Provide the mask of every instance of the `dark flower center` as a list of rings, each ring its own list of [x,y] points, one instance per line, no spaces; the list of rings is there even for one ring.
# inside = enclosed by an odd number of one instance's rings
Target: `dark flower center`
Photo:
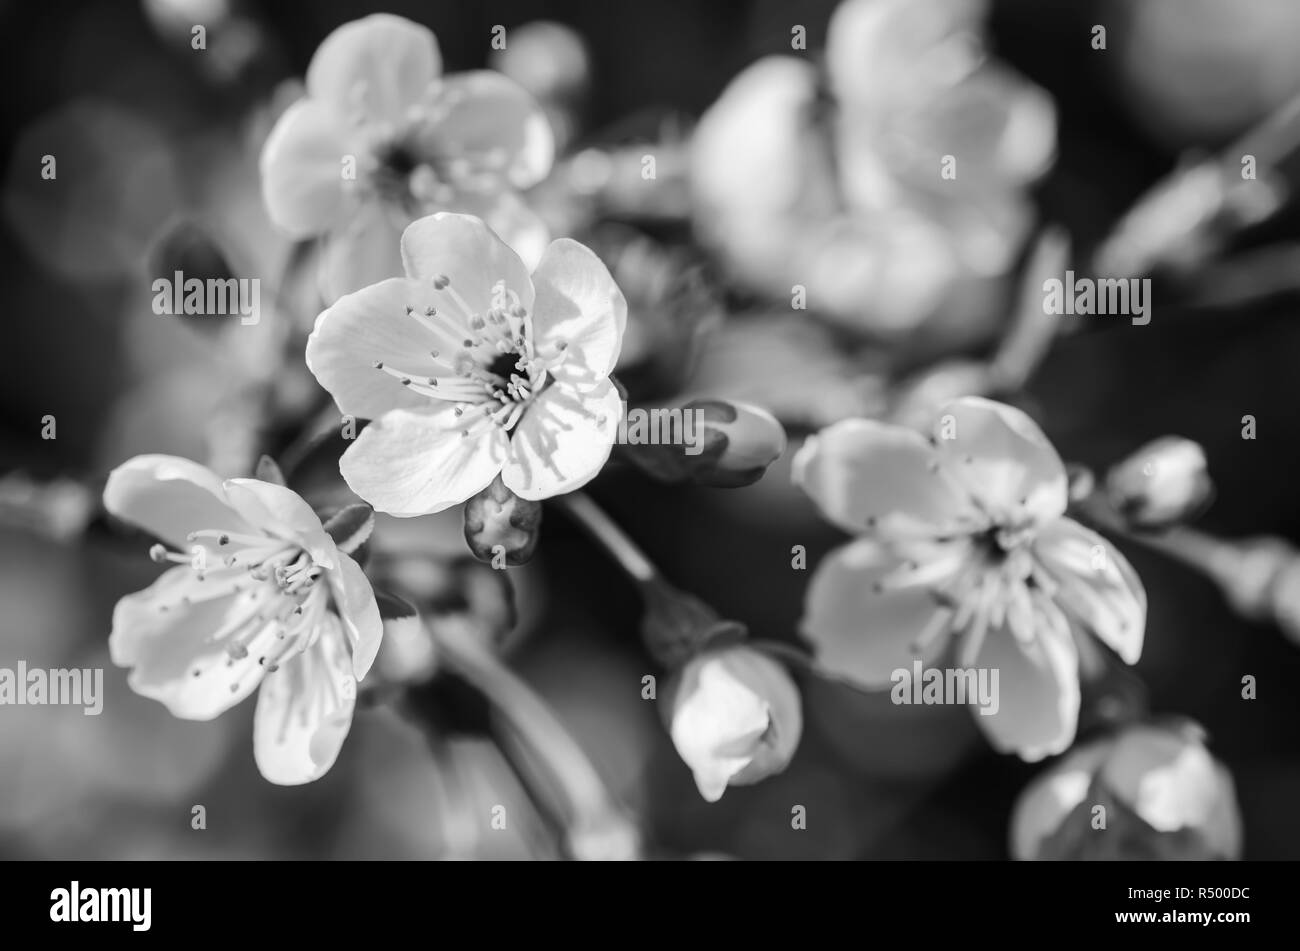
[[[498,377],[504,382],[509,382],[512,375],[518,374],[517,363],[520,358],[518,353],[512,351],[498,355],[487,367],[488,372]]]
[[[394,143],[389,145],[379,157],[381,168],[395,177],[408,177],[420,163],[409,147],[402,143]]]

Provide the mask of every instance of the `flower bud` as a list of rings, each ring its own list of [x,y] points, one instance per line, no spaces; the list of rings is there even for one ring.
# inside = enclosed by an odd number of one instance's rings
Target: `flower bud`
[[[534,21],[512,28],[506,48],[490,53],[491,66],[511,79],[539,101],[582,97],[588,90],[591,78],[590,57],[581,35],[564,24],[548,21]]]
[[[1241,824],[1232,777],[1207,751],[1200,728],[1190,723],[1132,724],[1113,735],[1078,748],[1038,777],[1019,797],[1013,813],[1011,837],[1012,855],[1019,860],[1192,859],[1237,859],[1241,850]]]
[[[802,715],[799,691],[784,666],[757,650],[744,646],[734,645],[707,651],[692,658],[670,684],[668,729],[678,753],[691,770],[703,799],[712,803],[720,799],[728,785],[750,785],[784,770],[796,751],[802,731]]]
[[[1106,490],[1110,503],[1133,527],[1143,529],[1161,529],[1185,521],[1199,513],[1209,501],[1213,492],[1213,485],[1208,474],[1205,453],[1197,443],[1180,437],[1168,436],[1151,442],[1112,468],[1107,475]]]
[[[701,456],[710,461],[694,466],[694,479],[697,483],[723,487],[747,485],[760,479],[768,467],[785,452],[786,434],[780,423],[766,410],[749,404],[719,400],[699,400],[687,404],[686,409],[702,411],[706,431],[705,448]]]
[[[786,437],[783,427],[769,412],[753,405],[718,399],[702,399],[689,402],[678,410],[630,410],[626,437],[623,441],[628,457],[653,477],[669,483],[688,482],[699,485],[728,488],[748,485],[760,480],[769,465],[785,452]],[[639,421],[632,413],[648,413],[651,424],[656,412],[680,413],[680,438],[643,440],[637,428]]]
[[[467,501],[464,511],[464,530],[466,542],[475,557],[496,567],[521,565],[530,560],[535,550],[539,535],[542,507],[540,502],[522,499],[505,486],[499,475],[489,486]]]

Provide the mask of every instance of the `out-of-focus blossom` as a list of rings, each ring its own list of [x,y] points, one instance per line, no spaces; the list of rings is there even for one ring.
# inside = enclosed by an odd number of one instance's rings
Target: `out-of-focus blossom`
[[[539,100],[568,99],[584,96],[591,79],[590,57],[581,35],[569,26],[553,21],[533,21],[511,29],[505,48],[492,52],[490,61],[494,68],[506,75]]]
[[[693,774],[702,798],[712,803],[720,799],[728,785],[750,785],[784,770],[796,752],[802,731],[802,714],[799,692],[782,664],[749,647],[731,646],[702,653],[688,662],[673,681],[668,728],[677,751]]]
[[[863,420],[845,420],[810,438],[794,457],[794,478],[829,520],[859,538],[829,554],[819,566],[806,595],[803,631],[815,644],[823,667],[867,689],[882,688],[917,659],[932,666],[955,639],[957,666],[999,671],[1000,695],[995,713],[982,712],[975,718],[996,749],[1033,760],[1064,751],[1075,735],[1080,699],[1076,638],[1094,635],[1131,665],[1141,654],[1147,600],[1143,586],[1123,556],[1102,537],[1065,516],[1068,482],[1063,464],[1041,430],[1021,411],[982,398],[963,398],[941,408],[930,440],[910,428]]]
[[[340,470],[352,489],[382,512],[408,517],[441,511],[472,497],[500,475],[506,487],[522,498],[535,501],[574,490],[593,478],[608,459],[623,412],[623,402],[609,375],[617,362],[626,318],[625,299],[598,257],[570,238],[552,242],[531,278],[520,258],[478,218],[442,213],[415,221],[400,238],[407,277],[387,280],[345,297],[322,313],[307,346],[307,364],[344,414],[373,420],[340,459]]]
[[[561,152],[581,131],[582,111],[590,91],[592,74],[590,56],[581,35],[570,27],[554,21],[535,21],[510,29],[504,49],[491,51],[489,65],[509,78],[534,97],[545,111],[555,137],[556,152]]]
[[[207,721],[226,711],[261,686],[255,719],[254,752],[259,769],[269,781],[289,785],[313,781],[330,769],[350,728],[358,681],[366,675],[379,647],[382,629],[374,595],[361,568],[334,540],[308,505],[287,487],[251,479],[222,480],[207,469],[183,458],[141,455],[112,471],[103,494],[107,511],[163,540],[150,551],[156,561],[176,563],[145,591],[123,597],[115,608],[109,645],[114,664],[131,668],[130,685],[138,694],[160,701],[178,718]]]
[[[1234,860],[1240,857],[1242,842],[1241,823],[1231,774],[1207,750],[1199,727],[1184,725],[1144,724],[1125,726],[1115,734],[1082,746],[1037,777],[1021,794],[1014,809],[1010,838],[1013,857],[1020,860]]]
[[[1109,15],[1096,21],[1107,25],[1109,52],[1103,54],[1106,79],[1118,88],[1114,100],[1138,120],[1134,127],[1164,145],[1175,149],[1219,144],[1279,107],[1300,90],[1300,8],[1289,0],[1240,0],[1228,6],[1215,0],[1109,0]]]
[[[699,122],[692,150],[692,174],[699,212],[696,225],[740,280],[774,298],[790,298],[796,285],[806,288],[807,306],[863,331],[894,336],[928,322],[942,326],[944,337],[979,337],[995,310],[992,283],[1010,269],[1032,219],[1024,188],[1044,171],[1054,155],[1055,111],[1046,94],[1000,64],[985,59],[979,45],[984,3],[938,0],[847,0],[832,15],[826,57],[830,103],[814,66],[794,57],[768,57],[743,71]],[[953,308],[961,309],[961,324],[948,322]]]
[[[0,525],[21,527],[38,534],[60,541],[68,541],[79,538],[94,515],[96,506],[93,495],[82,483],[70,478],[59,478],[46,482],[34,480],[19,471],[0,476]]]
[[[479,215],[531,264],[537,264],[549,237],[546,227],[516,194],[539,181],[549,172],[555,151],[551,130],[537,103],[512,81],[490,70],[440,77],[441,57],[434,35],[426,28],[394,15],[376,14],[340,26],[319,46],[306,73],[307,96],[286,111],[266,141],[261,162],[264,201],[275,224],[298,237],[329,235],[321,272],[328,300],[402,273],[397,240],[410,221],[440,209]]]
[[[1180,437],[1169,436],[1151,442],[1109,470],[1106,479],[1106,490],[1109,502],[1131,526],[1143,529],[1159,529],[1184,521],[1200,512],[1213,494],[1213,484],[1209,476],[1204,450],[1196,442]]]
[[[628,321],[618,364],[619,381],[627,388],[631,400],[652,400],[678,394],[696,366],[701,348],[723,323],[724,309],[721,291],[704,266],[699,253],[693,248],[663,244],[640,230],[620,223],[605,222],[577,234],[606,264],[628,301]]]
[[[772,311],[728,321],[701,344],[698,365],[687,393],[701,398],[707,395],[753,403],[770,409],[782,422],[814,429],[851,417],[881,417],[888,411],[889,370],[887,355],[879,349],[846,348],[832,329],[819,322],[790,320],[787,312]]]
[[[241,0],[142,0],[143,12],[161,38],[175,49],[190,54],[196,50],[196,27],[203,27],[201,56],[187,55],[188,62],[204,76],[216,82],[227,83],[243,77],[268,53],[272,46],[267,35],[255,18],[248,16]]]
[[[989,363],[961,358],[951,358],[921,369],[902,381],[892,395],[889,419],[901,425],[924,430],[934,418],[936,410],[953,400],[962,397],[987,395],[995,386],[995,377]]]

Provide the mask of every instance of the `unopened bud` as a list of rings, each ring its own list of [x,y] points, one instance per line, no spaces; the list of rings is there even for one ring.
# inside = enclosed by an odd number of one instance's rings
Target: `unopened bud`
[[[710,650],[691,659],[669,685],[667,711],[668,727],[675,749],[692,772],[701,796],[710,803],[719,800],[729,785],[750,785],[784,770],[796,752],[803,728],[800,693],[783,664],[750,647],[733,645]]]
[[[1106,478],[1106,492],[1110,503],[1132,527],[1142,529],[1163,529],[1194,517],[1207,505],[1213,493],[1213,484],[1208,474],[1205,453],[1197,443],[1180,437],[1167,436],[1148,444],[1112,468]]]
[[[497,565],[503,558],[505,565],[514,566],[524,564],[531,559],[538,541],[542,511],[541,503],[520,498],[504,485],[499,475],[492,483],[469,500],[464,509],[464,534],[469,547],[477,559]]]
[[[700,399],[673,410],[631,411],[640,412],[681,414],[681,439],[659,440],[646,444],[636,438],[635,421],[629,421],[626,443],[629,457],[644,470],[662,481],[673,483],[688,482],[699,485],[728,488],[749,485],[759,480],[769,466],[786,451],[786,435],[780,423],[767,410],[745,403],[715,399]]]
[[[1021,794],[1014,809],[1011,836],[1012,855],[1020,860],[1139,859],[1237,859],[1243,833],[1231,774],[1206,750],[1202,731],[1191,722],[1131,724],[1111,736],[1080,747],[1047,770]]]
[[[490,66],[507,76],[538,100],[569,99],[579,98],[587,92],[591,77],[590,57],[580,34],[559,22],[535,21],[512,28],[506,48],[493,51],[490,57]]]

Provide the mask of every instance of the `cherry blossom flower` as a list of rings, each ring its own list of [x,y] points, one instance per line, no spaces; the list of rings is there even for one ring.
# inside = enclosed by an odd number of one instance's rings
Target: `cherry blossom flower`
[[[175,563],[146,590],[125,596],[116,604],[109,644],[113,663],[131,669],[129,684],[136,693],[163,702],[175,717],[208,721],[234,706],[260,687],[254,725],[254,755],[262,775],[271,782],[288,786],[318,780],[332,765],[351,726],[357,682],[367,674],[380,645],[382,624],[372,589],[360,566],[336,543],[307,503],[287,487],[253,479],[222,480],[205,467],[179,457],[146,454],[127,461],[110,474],[103,496],[107,511],[162,540],[150,550],[155,561]]]
[[[321,42],[306,74],[307,95],[284,113],[264,145],[261,161],[264,200],[273,222],[298,237],[328,235],[321,272],[328,300],[402,272],[397,239],[410,220],[445,208],[480,215],[531,263],[536,263],[549,237],[548,229],[516,194],[545,178],[553,161],[554,139],[542,109],[510,79],[492,71],[474,71],[443,77],[437,40],[429,29],[394,15],[376,14],[342,25]]]
[[[802,730],[802,715],[799,692],[783,665],[748,646],[730,646],[705,651],[687,662],[671,685],[669,732],[679,754],[692,771],[701,796],[710,803],[720,799],[728,785],[750,785],[784,770],[797,750]]]
[[[1141,654],[1147,600],[1142,584],[1126,560],[1108,541],[1066,516],[1067,478],[1060,458],[1038,427],[1019,410],[981,398],[962,398],[942,407],[932,439],[904,427],[857,419],[838,422],[808,440],[794,458],[794,478],[833,523],[860,537],[828,555],[820,564],[807,592],[803,628],[828,670],[870,690],[889,685],[893,671],[909,668],[915,658],[934,664],[955,640],[956,667],[1000,670],[1000,707],[995,714],[975,717],[995,748],[1034,760],[1063,751],[1074,738],[1079,706],[1078,639],[1094,636],[1132,665]]]
[[[1113,735],[1080,746],[1033,781],[1018,798],[1012,817],[1011,842],[1012,857],[1023,860],[1239,859],[1242,846],[1242,826],[1231,773],[1207,751],[1202,730],[1189,724],[1137,724],[1126,726]]]
[[[998,312],[997,282],[1012,267],[1033,218],[1025,187],[1047,169],[1055,152],[1055,110],[1049,96],[1002,64],[986,58],[980,47],[985,3],[944,0],[845,0],[829,22],[825,75],[804,57],[768,56],[741,72],[700,120],[690,152],[697,228],[741,282],[775,298],[789,298],[796,286],[804,289],[807,307],[860,330],[889,336],[924,326],[949,337],[985,332]]]
[[[539,500],[577,489],[596,475],[608,458],[625,408],[610,375],[617,361],[626,320],[626,301],[603,264],[588,248],[568,238],[552,242],[531,277],[519,257],[478,218],[440,212],[411,224],[400,239],[407,277],[387,280],[345,297],[321,314],[307,345],[307,364],[344,414],[372,421],[340,459],[341,474],[355,492],[383,512],[406,517],[441,511],[469,499],[501,475],[504,486],[525,500]]]

